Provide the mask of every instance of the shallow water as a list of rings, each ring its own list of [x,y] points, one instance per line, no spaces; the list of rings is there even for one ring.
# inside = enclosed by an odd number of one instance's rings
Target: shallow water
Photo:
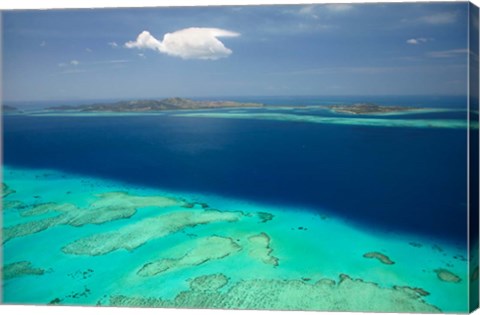
[[[458,257],[466,256],[465,249],[412,235],[374,233],[354,227],[335,217],[306,209],[292,209],[210,195],[165,191],[48,170],[32,170],[7,167],[4,171],[5,182],[16,192],[7,196],[5,200],[22,200],[29,204],[44,202],[69,202],[81,208],[92,202],[99,193],[125,191],[132,195],[147,196],[165,196],[189,201],[207,203],[209,208],[225,211],[242,211],[246,216],[236,222],[219,222],[189,227],[161,238],[153,239],[131,251],[121,249],[99,256],[65,254],[61,251],[64,246],[84,237],[108,231],[121,231],[123,227],[130,226],[147,218],[177,211],[185,211],[184,207],[174,206],[161,209],[155,206],[139,208],[134,216],[97,225],[89,224],[79,227],[64,225],[54,226],[42,232],[13,239],[4,244],[5,264],[21,261],[30,261],[35,268],[45,269],[44,275],[23,275],[4,281],[4,299],[5,303],[46,304],[58,298],[63,304],[91,305],[101,301],[108,304],[108,296],[125,295],[170,299],[183,290],[188,290],[188,280],[203,275],[222,273],[228,277],[230,283],[253,279],[270,279],[315,281],[325,278],[337,280],[341,274],[346,274],[355,279],[378,283],[381,288],[391,288],[396,285],[423,289],[431,293],[423,299],[444,311],[457,312],[466,310],[467,274],[466,263]],[[189,242],[212,235],[231,238],[241,245],[242,250],[224,258],[208,261],[197,266],[188,266],[146,278],[135,274],[144,264],[163,258],[178,258],[183,252],[178,247],[190,248]],[[272,255],[278,259],[278,266],[267,264],[248,254],[248,236],[267,233],[271,241]],[[18,214],[23,210],[5,208],[3,224],[7,227],[27,221]],[[447,269],[462,278],[461,283],[442,282],[433,270],[442,268]],[[362,256],[368,252],[381,252],[396,263],[388,266],[375,259],[367,259]],[[263,223],[255,214],[260,211],[270,213],[274,218]],[[196,211],[205,211],[198,205],[192,208]],[[81,273],[92,269],[84,277]]]

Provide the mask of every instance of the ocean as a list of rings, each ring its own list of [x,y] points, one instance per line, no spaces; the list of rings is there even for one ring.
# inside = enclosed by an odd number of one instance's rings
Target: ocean
[[[444,311],[464,311],[467,305],[460,294],[465,292],[468,279],[457,284],[439,279],[439,270],[448,269],[463,278],[468,277],[465,262],[457,257],[467,256],[467,129],[460,126],[467,121],[466,99],[461,97],[238,97],[231,100],[260,102],[273,107],[266,109],[238,109],[157,113],[153,115],[55,115],[41,110],[45,103],[24,102],[25,114],[3,116],[3,146],[4,182],[15,191],[24,204],[38,204],[47,200],[70,203],[86,208],[93,197],[108,191],[156,195],[161,194],[207,204],[213,209],[268,212],[277,217],[258,230],[258,223],[235,228],[194,226],[191,233],[210,235],[229,232],[235,235],[253,228],[268,235],[279,263],[275,272],[265,271],[273,279],[292,279],[304,272],[308,279],[321,275],[333,278],[342,273],[387,287],[398,285],[424,288],[432,294],[424,300]],[[45,294],[35,289],[19,292],[31,283],[32,276],[12,279],[4,285],[6,302],[47,303],[62,294],[59,303],[91,305],[101,300],[112,306],[118,299],[104,300],[110,295],[144,296],[149,291],[151,297],[173,298],[176,292],[188,289],[180,279],[217,272],[228,273],[226,266],[245,263],[245,258],[222,265],[217,259],[208,268],[202,263],[197,272],[183,270],[166,276],[173,289],[151,294],[159,279],[141,283],[124,269],[115,269],[110,276],[89,285],[89,291],[75,300],[59,289],[66,277],[52,278],[54,274],[70,274],[88,265],[99,272],[107,270],[109,258],[124,261],[131,252],[119,251],[103,256],[74,256],[67,259],[71,267],[61,266],[44,257],[35,264],[50,266],[55,272],[42,276],[54,279]],[[155,215],[147,206],[146,212],[119,221],[81,227],[51,226],[47,230],[14,239],[5,244],[5,263],[21,260],[33,261],[39,249],[25,250],[25,241],[34,242],[35,238],[58,249],[76,240],[101,231],[118,231],[130,221],[137,222]],[[339,103],[371,102],[387,105],[402,105],[442,109],[437,111],[383,116],[373,115],[358,117],[334,113],[313,106]],[[359,267],[366,259],[360,255],[370,251],[391,253],[396,264],[384,273],[378,269],[387,263]],[[157,255],[151,242],[132,252],[138,253],[135,267]],[[26,222],[18,211],[4,216],[4,226],[9,227]],[[299,236],[306,252],[301,251],[291,238],[290,231],[308,230],[308,240]],[[181,236],[171,235],[160,244],[161,248],[173,249],[181,240]],[[250,270],[228,275],[232,282],[252,278]],[[119,283],[137,283],[124,292],[110,283],[120,278]],[[329,258],[317,273],[315,265],[322,256]],[[319,218],[331,218],[330,225],[325,231]],[[61,246],[52,241],[59,234],[66,235]],[[59,250],[53,257],[62,261],[67,255]],[[459,297],[445,302],[446,293]],[[408,261],[412,255],[419,257],[418,262]],[[413,263],[418,266],[418,271],[409,271]],[[379,310],[398,310],[384,305]],[[338,252],[336,263],[332,259],[336,248]],[[352,252],[359,252],[355,258],[348,258]],[[134,300],[127,300],[127,305],[136,305]]]

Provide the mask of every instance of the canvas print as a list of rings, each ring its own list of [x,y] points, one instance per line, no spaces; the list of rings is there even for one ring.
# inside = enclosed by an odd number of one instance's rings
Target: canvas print
[[[418,3],[325,4],[122,8],[104,9],[10,10],[2,11],[2,93],[2,303],[11,304],[187,308],[382,312],[467,313],[478,307],[478,8],[469,2]]]

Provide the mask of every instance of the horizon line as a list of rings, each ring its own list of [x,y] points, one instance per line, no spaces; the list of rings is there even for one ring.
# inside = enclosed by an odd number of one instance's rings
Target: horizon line
[[[223,95],[201,96],[163,96],[141,97],[113,97],[91,98],[81,98],[59,99],[40,99],[18,100],[2,100],[2,105],[8,105],[8,103],[46,102],[74,102],[101,101],[124,100],[160,100],[170,98],[201,99],[206,99],[211,98],[215,99],[224,98],[279,98],[290,97],[465,97],[469,98],[467,94],[286,94],[284,95]]]

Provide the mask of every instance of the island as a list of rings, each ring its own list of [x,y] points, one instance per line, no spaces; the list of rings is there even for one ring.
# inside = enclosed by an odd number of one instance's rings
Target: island
[[[2,107],[2,112],[5,113],[12,113],[19,112],[18,108],[14,107],[15,106],[7,105],[3,104]]]
[[[257,103],[247,103],[231,101],[218,101],[194,100],[183,98],[175,97],[158,100],[140,100],[120,101],[112,103],[100,103],[74,106],[64,105],[46,108],[49,110],[64,111],[97,112],[152,112],[168,110],[186,110],[209,109],[234,108],[250,108],[263,107],[263,104]]]
[[[379,105],[372,103],[357,103],[349,105],[330,105],[325,107],[336,113],[349,114],[356,114],[354,115],[363,114],[384,114],[400,112],[416,111],[420,110],[424,110],[424,108],[413,107],[407,106],[385,106]]]

